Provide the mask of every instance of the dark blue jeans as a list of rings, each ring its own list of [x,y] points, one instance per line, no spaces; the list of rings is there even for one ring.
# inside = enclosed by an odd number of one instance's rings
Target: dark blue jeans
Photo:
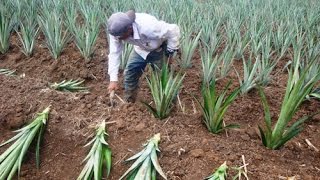
[[[145,67],[149,62],[154,68],[154,64],[155,65],[160,68],[163,62],[164,57],[164,48],[161,49],[163,50],[156,50],[149,53],[145,61],[145,59],[144,59],[138,54],[133,50],[129,57],[124,73],[124,79],[125,95],[125,99],[129,100],[127,99],[133,98],[133,101],[135,101],[135,98],[139,84],[139,80],[144,71]]]

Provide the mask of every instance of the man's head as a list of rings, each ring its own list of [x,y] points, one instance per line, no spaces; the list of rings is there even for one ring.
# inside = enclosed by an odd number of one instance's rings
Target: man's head
[[[133,10],[131,10],[125,13],[121,12],[120,12],[112,14],[108,20],[107,23],[108,32],[112,35],[117,37],[120,39],[125,39],[132,34],[132,24],[135,20],[135,11]]]

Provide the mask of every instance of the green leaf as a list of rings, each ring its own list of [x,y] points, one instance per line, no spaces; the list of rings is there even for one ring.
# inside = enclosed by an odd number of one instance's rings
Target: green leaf
[[[68,81],[64,80],[59,83],[54,83],[50,85],[50,87],[56,90],[62,91],[73,92],[88,92],[88,90],[89,88],[83,86],[79,86],[85,81],[83,79],[82,81],[77,79],[78,80],[72,80],[72,79]]]
[[[0,179],[11,179],[15,174],[17,170],[18,172],[18,177],[20,174],[20,170],[23,159],[32,142],[37,134],[39,134],[37,139],[38,139],[38,142],[41,137],[38,137],[43,135],[44,127],[44,123],[46,122],[50,108],[48,106],[43,112],[38,114],[36,118],[28,125],[24,127],[17,131],[15,131],[19,133],[8,141],[2,144],[2,145],[15,141],[4,153],[0,155]],[[36,151],[37,156],[40,155]],[[39,149],[39,144],[37,144],[37,145]]]
[[[108,177],[110,173],[111,169],[112,161],[112,153],[110,149],[108,147],[104,146],[104,154],[103,152],[104,156],[104,160],[106,164],[107,176]]]
[[[152,162],[152,163],[157,172],[165,179],[167,179],[166,175],[165,174],[162,170],[159,163],[157,156],[156,151],[154,148],[151,153],[151,157],[150,155]]]
[[[263,130],[260,126],[258,126],[261,138],[262,141],[264,146],[268,147],[268,139],[267,141],[266,136]]]
[[[151,174],[151,180],[156,180],[156,171],[157,173],[156,169],[152,168],[151,171],[152,171]]]
[[[240,125],[236,124],[229,124],[224,127],[225,129],[229,129],[240,128]]]
[[[130,161],[136,159],[142,155],[144,151],[140,151],[140,152],[125,160],[126,161]]]
[[[138,174],[139,168],[136,168],[136,169],[129,173],[128,174],[127,178],[125,179],[128,180],[134,180],[136,176],[137,172]]]
[[[43,135],[44,131],[44,126],[42,125],[41,124],[40,131],[38,134],[36,149],[36,163],[38,170],[40,167],[40,149],[41,139]]]
[[[144,149],[137,154],[128,159],[130,160],[137,159],[131,166],[120,178],[120,180],[126,177],[126,179],[148,179],[148,180],[157,178],[156,177],[156,171],[158,171],[160,175],[164,177],[166,179],[165,175],[161,169],[158,161],[156,152],[158,149],[158,144],[160,140],[160,135],[159,133],[155,135],[150,139],[149,139],[147,144],[146,144]]]
[[[149,105],[149,104],[145,102],[141,102],[145,105],[146,105],[146,106],[149,110],[150,111],[151,111],[153,115],[157,118],[159,118],[159,116],[157,110]]]
[[[135,178],[138,179],[151,179],[151,175],[149,178],[145,176],[149,175],[148,174],[148,170],[151,165],[151,162],[150,157],[149,157],[145,158],[145,159],[139,168],[139,169],[137,173]]]
[[[82,162],[87,161],[87,162],[81,172],[77,179],[80,180],[92,179],[93,176],[95,180],[98,180],[102,178],[104,163],[107,172],[107,176],[109,176],[111,168],[111,151],[109,147],[107,142],[105,141],[104,136],[108,134],[106,133],[105,128],[105,123],[104,121],[97,127],[95,136],[86,146],[92,144],[92,146],[89,152]]]
[[[238,127],[234,125],[228,125],[225,127],[223,127],[223,118],[228,108],[235,99],[239,93],[240,92],[240,88],[238,88],[234,90],[228,95],[226,95],[228,89],[231,84],[231,81],[227,84],[221,94],[217,94],[216,91],[215,82],[213,81],[209,84],[203,84],[202,87],[201,91],[203,99],[203,103],[201,103],[199,99],[198,99],[193,96],[200,107],[203,114],[204,119],[204,123],[205,123],[209,131],[212,133],[218,134],[219,133],[226,128],[234,128]]]
[[[227,167],[226,162],[224,162],[213,174],[205,178],[205,180],[225,180],[227,176],[227,172],[228,166]]]
[[[268,105],[267,100],[262,88],[259,85],[259,92],[262,102],[264,110],[265,116],[265,122],[268,130],[271,129],[271,119],[270,110]]]
[[[119,178],[122,179],[130,172],[140,166],[149,155],[152,150],[152,145],[150,148],[149,144],[143,151],[143,153],[132,165],[132,166]]]

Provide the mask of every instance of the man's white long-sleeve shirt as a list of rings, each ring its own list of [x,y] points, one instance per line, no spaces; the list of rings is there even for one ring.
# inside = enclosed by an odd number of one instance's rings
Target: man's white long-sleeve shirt
[[[118,81],[118,74],[120,63],[120,58],[122,53],[123,45],[123,41],[127,42],[134,45],[135,52],[145,59],[150,52],[159,48],[165,40],[167,43],[167,47],[171,49],[178,49],[179,45],[180,33],[179,27],[175,24],[170,24],[163,21],[158,21],[155,17],[148,14],[142,13],[135,13],[136,17],[135,21],[132,26],[133,26],[133,37],[130,37],[124,40],[120,40],[113,36],[109,34],[109,38],[108,73],[110,77],[110,81]]]

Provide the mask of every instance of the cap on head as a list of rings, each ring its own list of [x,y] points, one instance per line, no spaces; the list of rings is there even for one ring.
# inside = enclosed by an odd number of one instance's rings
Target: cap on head
[[[124,33],[125,33],[135,20],[135,11],[133,10],[131,10],[125,13],[121,12],[119,12],[115,13],[110,16],[107,22],[108,30],[111,35],[116,36],[120,36]]]

